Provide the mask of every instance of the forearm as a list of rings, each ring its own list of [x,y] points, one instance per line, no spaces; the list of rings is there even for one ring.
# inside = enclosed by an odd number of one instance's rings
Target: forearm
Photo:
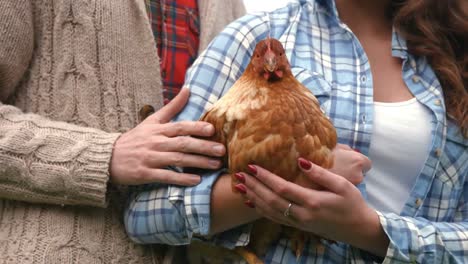
[[[23,113],[16,107],[0,104],[0,132],[3,136],[0,141],[0,197],[9,199],[40,203],[89,205],[96,206],[106,206],[106,200],[107,184],[109,176],[109,165],[113,144],[118,135],[105,132],[95,129],[81,127],[61,122],[52,121],[37,115]]]
[[[220,177],[214,184],[211,197],[211,217],[210,234],[216,234],[224,231],[258,219],[260,217],[256,211],[256,210],[250,208],[245,205],[245,198],[241,194],[232,192],[231,187],[231,175],[225,174]]]
[[[369,210],[369,213],[365,216],[363,216],[363,220],[360,225],[355,227],[350,230],[356,230],[356,233],[348,237],[345,242],[372,254],[381,257],[385,257],[389,244],[389,239],[381,225],[378,214],[373,210]]]

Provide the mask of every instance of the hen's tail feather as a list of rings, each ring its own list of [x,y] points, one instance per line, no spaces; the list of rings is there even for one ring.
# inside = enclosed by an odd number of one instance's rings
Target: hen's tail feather
[[[140,109],[139,114],[139,121],[141,122],[147,118],[149,116],[154,113],[155,113],[155,110],[153,106],[149,105],[145,105]]]

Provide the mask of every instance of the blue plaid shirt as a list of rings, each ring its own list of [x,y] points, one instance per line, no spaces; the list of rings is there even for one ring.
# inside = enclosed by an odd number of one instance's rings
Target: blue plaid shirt
[[[315,94],[337,129],[339,142],[361,150],[364,154],[368,153],[373,125],[373,83],[369,61],[362,47],[349,28],[339,20],[334,1],[299,0],[286,7],[273,12],[248,15],[231,24],[216,38],[188,72],[185,86],[192,90],[188,105],[176,120],[196,120],[232,86],[246,68],[257,42],[269,35],[280,40],[284,45],[295,76]],[[416,262],[421,263],[461,263],[468,260],[468,140],[462,137],[458,128],[446,115],[441,86],[433,71],[425,58],[416,57],[409,53],[404,40],[394,31],[392,43],[392,55],[403,59],[402,73],[405,82],[415,98],[432,112],[432,143],[426,162],[404,207],[400,214],[378,212],[381,224],[390,239],[390,243],[384,263]],[[220,172],[206,174],[198,186],[187,188],[172,186],[162,186],[133,194],[125,215],[126,230],[132,239],[140,243],[161,243],[174,245],[189,244],[192,238],[209,234],[210,221],[210,201],[211,189]],[[364,252],[347,244],[337,243],[327,246],[323,253],[306,247],[298,263],[371,263],[373,258]],[[250,225],[245,225],[215,236],[212,241],[230,248],[248,243]],[[265,263],[296,263],[287,239],[283,238],[273,244],[265,257]],[[365,183],[359,186],[365,197]]]

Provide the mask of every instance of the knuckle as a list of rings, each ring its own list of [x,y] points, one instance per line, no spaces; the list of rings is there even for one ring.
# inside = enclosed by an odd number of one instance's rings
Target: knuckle
[[[366,162],[364,158],[362,157],[358,158],[356,161],[356,165],[361,169],[364,167]]]
[[[152,157],[149,151],[144,151],[140,154],[141,156],[141,160],[142,162],[140,163],[149,164],[151,161]]]
[[[287,192],[288,194],[288,187],[283,185],[281,185],[276,188],[276,192],[281,196],[284,196]]]
[[[153,114],[148,117],[148,121],[159,124],[163,123],[160,117],[154,114]]]
[[[186,152],[188,152],[190,143],[188,137],[185,137],[181,136],[183,137],[179,137],[175,140],[177,140],[177,143],[179,151]]]
[[[246,183],[251,192],[256,194],[257,193],[257,189],[256,184],[249,184],[248,180]]]
[[[337,187],[336,188],[338,193],[344,193],[351,188],[349,188],[350,186],[350,182],[344,179],[340,179],[337,184]]]
[[[320,203],[316,200],[309,199],[306,203],[306,205],[309,209],[318,210],[320,209]]]
[[[275,203],[276,201],[276,199],[275,198],[271,196],[266,196],[264,200],[265,200],[266,204],[270,204],[270,205]]]
[[[167,174],[169,173],[159,173],[156,175],[156,179],[161,182],[164,183],[165,183],[169,182],[170,178],[171,177]]]
[[[153,147],[153,149],[158,150],[166,150],[168,149],[168,145],[171,144],[172,140],[169,138],[165,138],[164,140],[161,136],[157,135],[159,136],[155,136],[151,139],[151,143]]]
[[[176,122],[178,123],[173,123],[173,130],[174,130],[173,132],[178,135],[182,135],[184,126],[182,122]]]
[[[181,153],[174,153],[171,158],[171,161],[172,165],[178,166],[182,166],[184,161],[184,155]]]
[[[135,170],[135,174],[133,176],[134,180],[138,182],[141,182],[148,178],[148,171],[145,167],[140,165]]]
[[[310,213],[305,213],[303,214],[299,214],[297,218],[299,218],[300,221],[303,222],[307,223],[314,222],[316,218],[314,214]]]
[[[164,133],[166,131],[167,127],[166,125],[162,125],[156,124],[158,125],[150,124],[146,124],[144,127],[144,133],[150,135],[160,135]]]

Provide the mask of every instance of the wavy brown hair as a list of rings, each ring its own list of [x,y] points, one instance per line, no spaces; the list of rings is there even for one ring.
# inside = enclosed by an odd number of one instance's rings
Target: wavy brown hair
[[[392,0],[391,14],[395,27],[406,38],[409,51],[416,56],[425,56],[435,72],[442,86],[448,116],[454,120],[457,125],[459,125],[464,136],[468,138],[468,22],[468,0]]]

